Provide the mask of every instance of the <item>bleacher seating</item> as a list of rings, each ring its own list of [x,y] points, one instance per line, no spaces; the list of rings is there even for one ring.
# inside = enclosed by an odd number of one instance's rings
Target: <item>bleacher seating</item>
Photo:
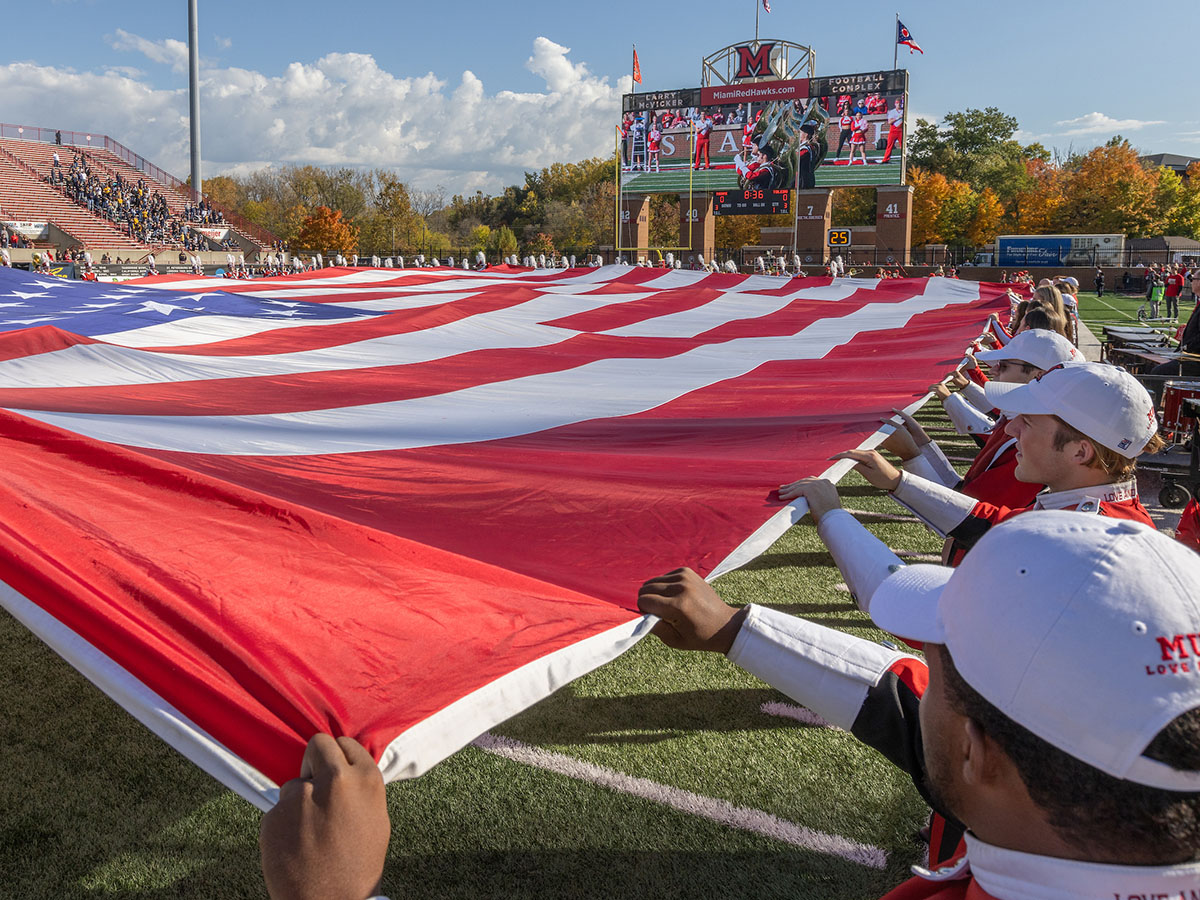
[[[75,148],[31,140],[0,138],[0,206],[9,216],[37,221],[49,220],[87,247],[100,247],[149,251],[162,249],[161,245],[150,246],[123,233],[117,225],[80,207],[58,190],[45,183],[53,168],[53,156],[57,150],[64,172],[70,164],[76,149],[84,152],[93,171],[107,180],[118,174],[126,181],[135,185],[142,178],[149,189],[162,195],[172,216],[182,219],[190,199],[186,192],[174,185],[160,182],[101,146]],[[225,224],[248,244],[268,249],[270,245],[232,223]],[[13,163],[9,156],[14,157],[37,176]]]
[[[148,252],[151,248],[121,232],[114,224],[76,204],[61,193],[39,179],[37,175],[15,162],[5,153],[0,153],[0,206],[6,217],[23,220],[51,222],[84,247],[97,247]],[[0,141],[0,149],[6,150],[11,141]]]

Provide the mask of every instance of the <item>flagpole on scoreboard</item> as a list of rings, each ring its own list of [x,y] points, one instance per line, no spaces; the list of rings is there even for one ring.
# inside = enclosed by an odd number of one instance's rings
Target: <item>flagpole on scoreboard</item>
[[[893,71],[898,67],[899,26],[898,11],[895,18],[895,26],[893,32],[894,57],[893,64]]]
[[[762,0],[754,0],[756,13],[755,20],[755,42],[757,46],[759,38],[759,4]]]

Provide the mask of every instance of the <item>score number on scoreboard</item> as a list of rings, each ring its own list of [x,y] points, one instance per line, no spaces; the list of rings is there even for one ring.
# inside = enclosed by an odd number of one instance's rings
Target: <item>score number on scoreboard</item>
[[[834,228],[828,230],[827,243],[830,247],[846,247],[850,246],[852,241],[851,230],[847,228]]]
[[[782,214],[790,212],[790,191],[785,189],[752,189],[732,191],[714,191],[713,196],[713,210],[716,215]]]

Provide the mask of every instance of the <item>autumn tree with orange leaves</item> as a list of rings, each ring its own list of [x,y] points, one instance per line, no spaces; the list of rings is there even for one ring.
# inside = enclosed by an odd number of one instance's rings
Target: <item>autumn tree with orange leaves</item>
[[[358,229],[342,220],[342,210],[332,210],[326,206],[318,206],[301,224],[292,245],[295,249],[316,252],[327,252],[331,251],[354,252],[358,242]]]

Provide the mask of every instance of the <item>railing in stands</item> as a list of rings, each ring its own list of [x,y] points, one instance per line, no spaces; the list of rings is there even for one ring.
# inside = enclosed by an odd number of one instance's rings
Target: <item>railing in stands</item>
[[[0,147],[0,155],[3,155],[6,159],[32,176],[36,179],[40,181],[41,177],[35,169],[17,156]]]
[[[273,247],[279,239],[268,230],[250,221],[195,191],[185,182],[156,166],[109,136],[82,132],[0,123],[0,138],[12,138],[84,148],[104,149],[159,183],[176,189],[193,203],[203,199],[214,209],[222,213],[227,224],[265,246]]]

